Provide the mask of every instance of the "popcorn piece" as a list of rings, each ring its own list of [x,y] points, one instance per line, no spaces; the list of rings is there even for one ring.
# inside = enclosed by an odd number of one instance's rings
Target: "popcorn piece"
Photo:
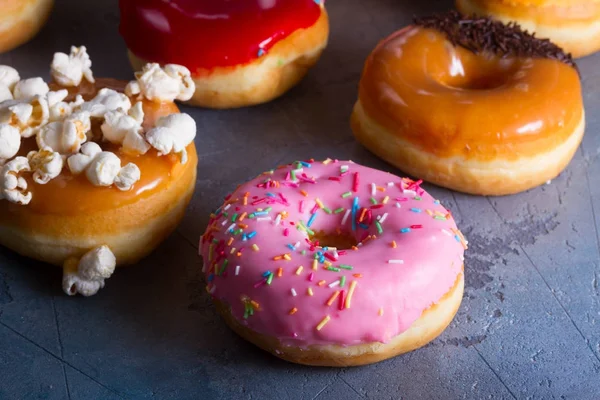
[[[187,153],[186,148],[194,139],[196,135],[196,122],[187,114],[172,114],[158,119],[156,127],[147,132],[146,139],[151,146],[158,150],[159,155],[163,155],[172,153],[179,154],[182,164],[187,163]]]
[[[61,52],[55,53],[51,65],[51,74],[54,80],[61,85],[66,87],[73,86],[79,86],[84,77],[90,84],[95,82],[91,68],[92,63],[88,54],[85,46],[77,47],[72,46],[70,51],[70,55]]]
[[[9,100],[0,104],[0,123],[7,123],[19,129],[22,137],[27,138],[31,137],[37,134],[43,125],[47,123],[49,116],[49,112],[48,103],[45,97],[41,96],[36,96],[27,102],[16,100]]]
[[[129,96],[141,95],[149,100],[158,102],[179,100],[184,101],[190,100],[195,91],[195,85],[189,70],[183,66],[172,64],[168,64],[162,69],[158,63],[149,63],[144,66],[141,72],[135,74],[137,80],[129,83],[125,89],[125,93]]]
[[[95,98],[88,102],[84,102],[79,108],[80,110],[89,112],[92,117],[103,117],[107,112],[121,110],[124,112],[128,112],[131,107],[131,103],[129,99],[126,95],[107,88],[104,88],[100,90]]]
[[[82,144],[87,141],[87,134],[91,129],[90,113],[83,111],[79,111],[72,114],[63,121],[58,121],[52,122],[44,126],[36,137],[37,144],[40,149],[48,148],[61,154],[70,154],[77,153],[80,149]]]
[[[129,163],[119,171],[114,183],[117,188],[122,191],[128,191],[132,188],[134,184],[140,180],[141,176],[141,172],[139,168],[134,163]]]
[[[17,83],[21,80],[17,70],[9,66],[4,65],[0,65],[0,85],[6,87],[12,91]]]
[[[109,278],[113,274],[116,267],[116,258],[108,246],[102,246],[92,250],[87,253],[79,260],[75,258],[71,258],[66,261],[63,267],[63,290],[69,297],[78,293],[84,296],[92,296],[105,286],[105,280]]]
[[[33,178],[35,182],[42,185],[57,177],[61,172],[64,164],[63,159],[60,154],[49,149],[41,149],[43,150],[29,152],[27,156],[31,170],[34,171]]]
[[[64,101],[68,95],[68,91],[65,89],[61,89],[61,90],[49,92],[46,96],[47,101],[49,110],[49,121],[52,122],[60,120],[66,117],[72,113],[73,106],[71,104]]]
[[[2,162],[12,158],[17,154],[20,148],[21,142],[21,136],[19,131],[17,128],[3,122],[0,126],[0,162]]]
[[[6,86],[0,84],[0,103],[8,100],[12,100],[13,98],[11,90]]]
[[[123,145],[123,150],[128,153],[136,155],[144,154],[150,149],[150,145],[147,143],[142,135],[143,130],[141,125],[144,118],[144,114],[141,102],[137,102],[129,111],[128,115],[120,110],[115,111],[111,111],[105,114],[105,121],[101,127],[105,139],[114,144],[119,144]]]
[[[30,171],[30,166],[27,158],[23,157],[17,157],[4,165],[0,170],[0,200],[5,199],[13,203],[24,205],[29,204],[32,198],[31,192],[27,192],[27,183],[25,179],[18,175],[22,172]]]
[[[95,156],[86,169],[86,175],[89,181],[95,186],[103,186],[107,187],[112,185],[114,182],[121,169],[121,161],[114,153],[103,151]]]
[[[13,92],[14,99],[19,100],[30,100],[37,96],[45,96],[49,91],[49,86],[45,83],[41,77],[37,77],[18,81],[14,87]]]
[[[84,172],[91,163],[95,156],[102,152],[101,147],[97,144],[93,142],[89,142],[82,145],[81,149],[81,153],[72,156],[68,158],[67,163],[70,170],[73,175],[78,175]]]

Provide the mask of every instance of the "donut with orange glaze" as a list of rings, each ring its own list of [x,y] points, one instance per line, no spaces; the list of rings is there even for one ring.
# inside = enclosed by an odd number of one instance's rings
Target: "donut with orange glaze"
[[[539,40],[524,32],[516,25],[506,25],[486,19],[463,19],[457,12],[416,20],[415,24],[393,34],[381,42],[367,59],[359,86],[359,95],[351,119],[354,134],[361,143],[374,153],[403,171],[447,188],[478,195],[505,195],[527,190],[555,178],[569,163],[582,139],[585,123],[579,73],[571,58],[551,42]]]
[[[120,0],[121,17],[120,31],[129,50],[130,61],[136,70],[148,62],[163,64],[173,63],[183,65],[190,70],[196,86],[196,91],[189,104],[212,108],[234,108],[264,103],[280,96],[300,81],[317,61],[327,44],[329,31],[328,17],[322,0]]]
[[[21,133],[21,139],[10,155],[0,150],[0,244],[22,255],[65,268],[64,290],[69,294],[93,295],[101,288],[116,266],[135,263],[153,251],[178,225],[192,196],[196,180],[197,155],[194,142],[195,124],[189,115],[181,114],[173,101],[151,99],[141,96],[128,98],[124,93],[128,82],[102,78],[93,79],[90,69],[88,80],[80,79],[76,86],[64,86],[64,74],[53,74],[62,84],[54,82],[47,85],[38,77],[35,89],[31,80],[19,81],[35,97],[26,99],[14,89],[15,100],[0,102],[0,143],[10,143],[10,132]],[[194,132],[174,151],[170,151],[159,136],[177,135],[169,127],[174,118],[184,121]],[[32,117],[24,124],[18,122],[19,106],[33,107]],[[77,138],[70,137],[68,132],[76,132]],[[77,54],[86,53],[75,48]]]
[[[600,50],[600,1],[596,0],[456,0],[456,6],[463,13],[469,15],[473,14],[489,16],[504,22],[514,21],[530,32],[535,32],[536,36],[542,38],[547,38],[575,57],[582,57]]]
[[[33,38],[45,24],[51,12],[54,0],[0,0],[0,53],[8,51],[21,45]]]

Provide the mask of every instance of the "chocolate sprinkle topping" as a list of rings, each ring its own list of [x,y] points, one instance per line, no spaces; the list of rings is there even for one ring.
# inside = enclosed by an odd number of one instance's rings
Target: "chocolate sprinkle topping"
[[[434,29],[444,34],[453,45],[463,47],[476,54],[484,52],[490,52],[501,57],[513,56],[518,57],[546,58],[560,61],[577,69],[577,67],[570,54],[565,53],[561,48],[548,40],[536,38],[535,35],[523,30],[519,25],[513,22],[507,24],[484,17],[473,16],[465,17],[455,10],[448,13],[413,19],[416,25]]]

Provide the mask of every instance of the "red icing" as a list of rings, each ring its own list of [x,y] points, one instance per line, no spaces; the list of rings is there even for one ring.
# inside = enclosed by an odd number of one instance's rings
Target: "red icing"
[[[138,57],[160,63],[174,63],[186,66],[194,73],[200,69],[238,65],[247,63],[259,57],[259,50],[268,51],[274,44],[290,35],[294,31],[314,25],[321,15],[321,6],[314,0],[120,0],[121,18],[120,31],[129,49]]]

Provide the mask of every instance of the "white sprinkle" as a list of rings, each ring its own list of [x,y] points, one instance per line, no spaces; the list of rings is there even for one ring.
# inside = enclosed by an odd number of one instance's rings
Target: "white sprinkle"
[[[216,285],[214,285],[209,289],[209,293],[212,294],[214,293],[216,289]]]
[[[347,221],[351,211],[349,208],[348,210],[346,210],[345,214],[342,220],[342,225],[345,225]]]
[[[401,204],[398,202],[396,202],[396,206],[397,208],[401,208]]]
[[[390,187],[394,186],[394,183],[392,182],[388,182],[387,186]]]
[[[342,165],[340,168],[340,170],[342,173],[348,171],[349,167],[348,165]]]
[[[227,211],[231,206],[231,204],[227,204],[223,209],[225,211]]]
[[[417,195],[416,191],[412,190],[405,189],[404,188],[403,193],[407,194],[411,194],[415,196]]]
[[[221,223],[222,227],[223,226],[229,221],[226,219],[224,219]]]
[[[233,223],[227,228],[227,231],[232,230],[236,225],[237,224]]]
[[[235,269],[235,276],[238,276],[239,274],[240,269],[240,265],[237,265]]]
[[[546,185],[550,185],[551,184],[551,180],[547,180],[549,181],[546,181]]]
[[[201,271],[203,273],[207,272],[206,271],[206,263],[204,263]]]
[[[463,255],[460,256],[461,261],[465,261],[463,260],[465,259]]]
[[[404,262],[403,260],[397,259],[392,259],[387,261],[388,264],[403,264]]]
[[[339,257],[339,253],[338,255],[337,249],[333,249],[332,256],[336,259],[340,258]]]
[[[293,296],[297,296],[297,293],[293,287],[291,290],[292,297]]]
[[[338,286],[340,283],[340,281],[338,280],[336,281],[335,281],[329,284],[328,287],[331,288]]]
[[[295,248],[293,249],[297,249],[300,244],[300,241],[299,241],[295,243],[293,247]]]
[[[450,232],[445,229],[442,229],[442,232],[449,236],[453,236]]]
[[[272,220],[272,217],[268,216],[269,217],[259,217],[255,220],[260,221],[268,221]]]
[[[379,221],[381,224],[384,223],[384,222],[387,218],[388,214],[387,212],[383,214],[383,217],[382,215]]]
[[[274,222],[275,226],[278,226],[280,224],[281,220],[281,214],[278,214]]]
[[[371,195],[373,198],[376,194],[376,187],[375,183],[371,183]]]

